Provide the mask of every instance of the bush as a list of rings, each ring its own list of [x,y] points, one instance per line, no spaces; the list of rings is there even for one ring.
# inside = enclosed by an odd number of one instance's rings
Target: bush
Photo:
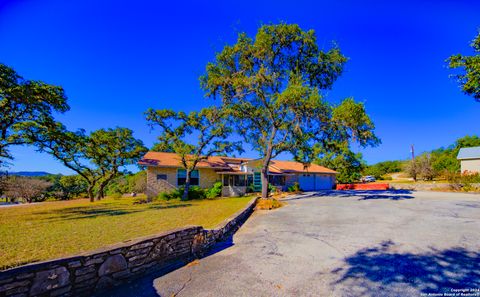
[[[205,197],[208,199],[213,199],[217,197],[220,197],[222,193],[222,183],[220,182],[216,182],[213,186],[212,188],[205,190]]]
[[[268,186],[268,193],[273,193],[277,192],[277,187],[276,187],[269,183]]]
[[[196,200],[203,199],[206,197],[205,190],[204,190],[198,186],[191,186],[190,188],[189,186],[188,196],[188,200]],[[183,195],[183,190],[182,193]]]
[[[118,193],[114,193],[109,196],[116,200],[122,198],[122,194]]]
[[[290,192],[300,192],[301,190],[298,182],[295,182],[293,185],[288,187],[287,191]]]
[[[394,179],[390,176],[383,176],[382,175],[381,180],[392,180]]]

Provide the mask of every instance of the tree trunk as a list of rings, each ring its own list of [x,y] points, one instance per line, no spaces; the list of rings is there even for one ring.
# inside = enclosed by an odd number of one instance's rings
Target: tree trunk
[[[184,201],[188,200],[188,194],[191,178],[191,172],[190,170],[186,170],[186,179],[184,189],[183,195],[181,200]]]
[[[270,162],[272,155],[272,148],[270,144],[267,148],[267,149],[265,157],[261,171],[262,192],[262,198],[268,198],[268,183],[269,185],[268,178],[268,170]]]
[[[262,191],[262,198],[268,198],[268,165],[267,168],[263,167],[262,168],[261,173]]]
[[[95,196],[95,198],[97,201],[102,199],[103,197],[104,199],[104,190],[107,183],[103,182],[101,183],[100,184],[98,190]]]
[[[94,185],[89,185],[87,188],[87,193],[90,200],[90,202],[94,202],[94,200],[95,202],[94,197],[95,199],[93,191]]]

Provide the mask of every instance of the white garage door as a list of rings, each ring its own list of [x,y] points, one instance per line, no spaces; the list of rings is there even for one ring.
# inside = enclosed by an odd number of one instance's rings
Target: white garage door
[[[332,189],[333,184],[333,180],[330,175],[312,174],[303,174],[299,176],[299,182],[300,188],[304,191],[308,191],[323,190]]]

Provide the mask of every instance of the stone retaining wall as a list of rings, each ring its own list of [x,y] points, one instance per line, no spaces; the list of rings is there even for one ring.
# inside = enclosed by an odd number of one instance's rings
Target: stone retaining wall
[[[207,230],[200,226],[191,226],[125,242],[76,256],[64,258],[22,266],[0,272],[0,297],[9,296],[89,296],[95,292],[102,291],[148,272],[165,269],[181,261],[187,263],[195,258],[200,257],[218,242],[224,240],[235,232],[253,211],[257,198],[250,201],[246,207],[213,229]]]

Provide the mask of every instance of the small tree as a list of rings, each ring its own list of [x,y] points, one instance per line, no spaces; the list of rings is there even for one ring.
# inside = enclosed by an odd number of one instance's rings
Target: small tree
[[[90,134],[88,143],[85,154],[98,169],[102,178],[99,181],[96,197],[98,199],[103,198],[105,189],[110,182],[116,177],[118,177],[128,165],[135,165],[147,150],[144,146],[142,141],[134,138],[132,130],[118,127],[114,129],[102,129],[95,131]]]
[[[419,174],[419,171],[417,161],[416,159],[413,159],[405,163],[404,168],[405,172],[411,177],[412,177],[415,182],[417,181],[417,178]]]
[[[480,102],[480,31],[473,41],[472,40],[471,46],[476,54],[471,56],[463,55],[459,54],[453,55],[447,60],[450,68],[456,69],[460,68],[461,70],[459,74],[453,75],[457,80],[461,87],[463,92],[468,95],[473,96],[476,101]]]
[[[433,180],[436,176],[437,175],[432,165],[432,158],[431,154],[423,154],[417,158],[418,160],[417,164],[418,170],[419,175],[425,180]]]
[[[231,46],[227,45],[216,57],[215,62],[207,64],[206,73],[201,79],[201,83],[208,96],[221,99],[224,106],[234,119],[233,124],[244,140],[260,153],[262,160],[261,172],[262,184],[262,197],[266,198],[268,194],[268,168],[272,159],[284,152],[291,152],[298,159],[300,154],[304,162],[310,162],[313,152],[311,148],[315,142],[323,145],[331,141],[339,141],[342,137],[347,136],[345,126],[352,117],[343,118],[342,111],[348,102],[338,110],[339,116],[332,114],[332,107],[323,100],[319,91],[329,89],[342,72],[346,59],[337,47],[324,52],[318,48],[314,30],[304,31],[297,25],[281,24],[277,25],[264,25],[258,31],[254,40],[243,33],[239,34],[236,44]]]
[[[43,200],[42,196],[46,191],[52,184],[46,181],[34,178],[21,177],[17,176],[12,176],[8,178],[5,195],[12,200],[20,200],[22,199],[29,203],[33,202],[35,199],[39,200]]]
[[[52,112],[58,112],[63,113],[69,109],[63,89],[60,87],[47,84],[39,81],[25,80],[11,68],[4,64],[0,64],[0,163],[0,168],[5,161],[12,158],[8,148],[13,145],[25,144],[23,124],[33,122],[39,122],[52,121]]]
[[[225,110],[214,107],[205,108],[198,112],[191,112],[187,114],[183,112],[176,112],[172,110],[157,110],[149,109],[146,113],[147,120],[152,128],[159,127],[162,132],[158,139],[160,141],[155,145],[154,150],[161,151],[174,152],[179,156],[181,165],[186,170],[186,178],[182,200],[188,199],[188,193],[190,185],[192,172],[195,170],[199,162],[206,160],[211,156],[227,153],[231,153],[235,151],[242,152],[241,142],[232,142],[227,140],[233,130],[227,124]],[[197,135],[197,141],[191,144],[187,139],[192,135]]]

